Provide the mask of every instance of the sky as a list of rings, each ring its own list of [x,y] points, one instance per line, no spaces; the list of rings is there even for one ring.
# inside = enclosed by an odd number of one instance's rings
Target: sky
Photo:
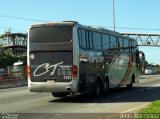
[[[100,26],[113,30],[112,0],[0,0],[1,7],[0,10],[0,34],[2,34],[10,28],[12,32],[16,32],[27,33],[30,25],[35,23],[46,22],[57,22],[67,20],[72,20],[77,21],[81,24],[85,25]],[[159,12],[160,8],[160,0],[115,0],[115,19],[116,31],[121,32],[127,32],[148,33],[160,33],[160,16]],[[160,47],[140,47],[140,50],[144,51],[146,55],[146,59],[149,63],[156,64],[160,64]]]

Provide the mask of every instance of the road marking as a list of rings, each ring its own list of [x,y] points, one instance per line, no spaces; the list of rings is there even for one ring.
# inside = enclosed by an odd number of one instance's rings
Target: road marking
[[[118,97],[114,97],[114,99],[118,99],[122,97],[123,96],[116,96]]]
[[[160,84],[155,84],[157,85],[153,85],[153,87],[160,87]]]
[[[144,105],[134,108],[127,110],[121,113],[127,113],[141,108],[144,108],[150,104],[145,104],[147,105]]]

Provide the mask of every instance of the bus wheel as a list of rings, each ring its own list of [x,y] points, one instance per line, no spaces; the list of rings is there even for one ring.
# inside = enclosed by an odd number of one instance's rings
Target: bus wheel
[[[131,88],[133,87],[133,83],[135,83],[135,75],[133,73],[132,78],[132,79],[131,83],[126,86],[126,87],[130,89]]]
[[[129,89],[133,87],[133,80],[131,83],[127,85],[128,90]]]
[[[97,80],[96,85],[93,95],[96,97],[100,96],[101,92],[101,86],[99,80],[98,82]]]
[[[67,95],[67,93],[58,93],[52,92],[52,96],[57,97],[66,97]]]
[[[108,93],[109,89],[109,84],[107,80],[104,80],[103,89],[103,93],[104,95]]]

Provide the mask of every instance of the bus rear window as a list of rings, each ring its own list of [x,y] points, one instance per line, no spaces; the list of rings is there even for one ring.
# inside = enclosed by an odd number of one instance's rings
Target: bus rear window
[[[30,42],[35,43],[57,43],[70,42],[72,38],[72,28],[74,27],[68,26],[42,26],[44,27],[39,27],[31,28],[29,32],[29,36]]]

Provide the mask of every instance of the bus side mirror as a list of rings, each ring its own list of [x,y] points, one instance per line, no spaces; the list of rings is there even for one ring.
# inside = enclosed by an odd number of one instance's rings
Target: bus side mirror
[[[141,60],[145,60],[145,56],[144,52],[140,51],[139,52],[139,59]]]

